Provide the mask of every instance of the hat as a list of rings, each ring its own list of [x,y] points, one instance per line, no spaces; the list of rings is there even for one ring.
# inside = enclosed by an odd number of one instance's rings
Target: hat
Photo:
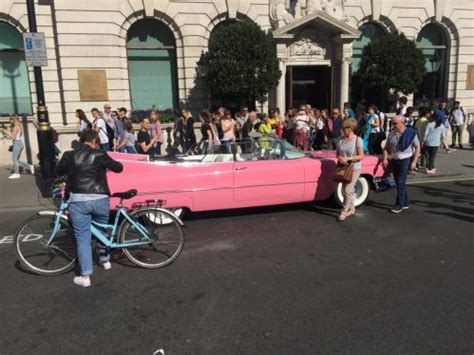
[[[119,113],[120,112],[123,112],[127,113],[127,109],[125,107],[122,107],[118,108]]]

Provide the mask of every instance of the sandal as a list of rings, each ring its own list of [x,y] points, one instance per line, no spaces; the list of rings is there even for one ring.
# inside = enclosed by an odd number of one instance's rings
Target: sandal
[[[338,217],[337,220],[340,221],[344,221],[349,215],[347,211],[342,211]]]
[[[347,217],[355,215],[356,211],[355,208],[351,208],[347,213]]]

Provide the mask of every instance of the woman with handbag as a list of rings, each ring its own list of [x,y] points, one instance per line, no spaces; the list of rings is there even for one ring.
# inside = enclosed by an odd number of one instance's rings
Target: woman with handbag
[[[23,130],[18,116],[14,115],[10,117],[11,130],[10,131],[3,129],[4,133],[10,138],[12,139],[12,144],[9,148],[12,154],[12,161],[14,170],[13,174],[9,176],[9,179],[16,179],[20,178],[19,167],[22,166],[26,170],[30,171],[30,173],[34,175],[34,166],[25,162],[19,160],[22,151],[24,147],[23,138]]]
[[[360,175],[361,161],[364,157],[364,149],[363,140],[359,137],[355,135],[354,131],[357,126],[357,121],[352,118],[346,120],[342,123],[341,130],[342,135],[337,142],[336,156],[337,160],[337,165],[334,179],[339,182],[342,182],[344,195],[343,208],[338,218],[339,221],[343,221],[348,217],[355,214],[354,197],[354,187]]]

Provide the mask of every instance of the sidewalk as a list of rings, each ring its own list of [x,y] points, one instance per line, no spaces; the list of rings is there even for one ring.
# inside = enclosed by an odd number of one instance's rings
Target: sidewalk
[[[436,180],[440,178],[451,178],[455,177],[474,178],[474,149],[472,148],[457,149],[449,154],[446,154],[444,149],[440,148],[436,157],[435,165],[438,174],[434,176],[429,176],[418,171],[416,175],[409,175],[408,183],[420,183],[425,181]],[[467,144],[465,146],[470,147]]]
[[[45,209],[54,209],[53,205],[45,198],[41,197],[38,186],[39,181],[36,177],[29,174],[22,174],[20,179],[12,180],[7,179],[10,174],[10,167],[6,166],[0,166],[0,213],[7,210],[40,208]],[[421,183],[432,180],[435,181],[441,178],[453,178],[457,177],[468,178],[474,178],[474,149],[459,149],[449,154],[445,154],[442,148],[437,155],[436,164],[438,174],[435,176],[428,176],[422,173],[418,173],[414,176],[409,176],[409,184]]]

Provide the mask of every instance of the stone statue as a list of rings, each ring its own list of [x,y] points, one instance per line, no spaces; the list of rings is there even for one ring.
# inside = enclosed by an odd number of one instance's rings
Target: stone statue
[[[322,0],[320,1],[322,10],[328,14],[329,15],[337,19],[342,20],[344,16],[344,0]]]
[[[306,5],[306,13],[309,14],[310,14],[317,10],[321,11],[322,9],[321,4],[321,0],[307,0]]]
[[[289,23],[294,20],[294,18],[291,13],[287,11],[286,4],[286,0],[271,0],[270,7],[270,19],[275,23],[276,23],[278,27],[281,27]]]

